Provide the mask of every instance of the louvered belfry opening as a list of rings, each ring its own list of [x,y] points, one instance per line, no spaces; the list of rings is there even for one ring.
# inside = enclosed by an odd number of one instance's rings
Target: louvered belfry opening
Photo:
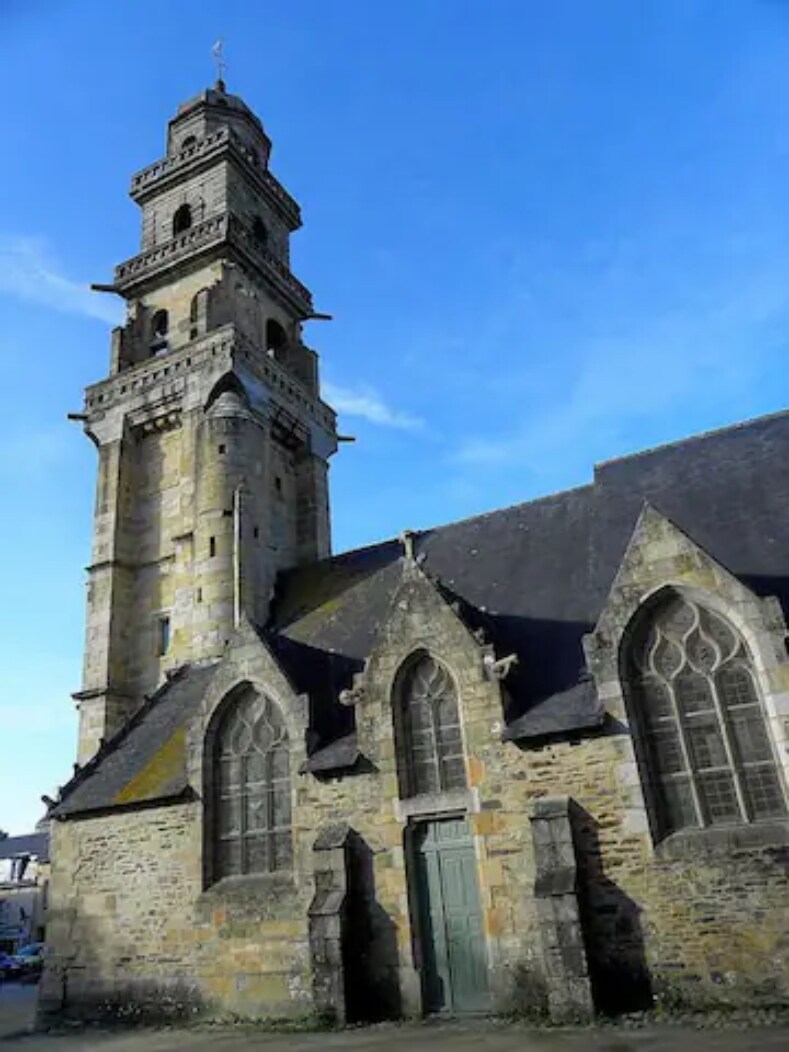
[[[214,854],[214,878],[253,873],[272,873],[290,869],[292,860],[290,761],[288,736],[279,708],[268,698],[249,687],[239,697],[232,700],[218,727],[214,750],[215,835]]]
[[[654,827],[661,837],[685,828],[756,822],[786,815],[786,799],[759,695],[753,665],[744,640],[726,618],[673,591],[642,616],[630,640],[625,663],[626,686],[632,709],[638,750],[645,773]]]

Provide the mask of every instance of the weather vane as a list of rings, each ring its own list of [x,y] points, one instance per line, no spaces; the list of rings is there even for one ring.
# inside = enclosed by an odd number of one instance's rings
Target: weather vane
[[[212,53],[215,60],[217,72],[217,84],[224,86],[224,75],[227,68],[227,65],[224,59],[223,41],[220,37],[214,44],[212,48]]]

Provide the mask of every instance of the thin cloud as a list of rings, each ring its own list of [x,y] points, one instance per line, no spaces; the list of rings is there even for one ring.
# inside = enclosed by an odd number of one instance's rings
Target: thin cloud
[[[469,436],[450,458],[468,470],[521,466],[540,474],[549,474],[582,457],[585,464],[616,449],[635,426],[679,414],[692,414],[699,405],[728,405],[763,386],[765,373],[781,348],[776,348],[772,324],[789,310],[789,296],[782,271],[742,277],[738,291],[720,287],[703,302],[690,300],[679,309],[641,317],[625,334],[577,341],[574,347],[565,348],[567,377],[552,396],[532,402],[525,420],[513,427]]]
[[[364,419],[377,425],[405,430],[414,430],[423,427],[423,421],[408,413],[391,409],[373,389],[364,387],[354,391],[325,381],[322,393],[327,402],[340,414]]]
[[[50,246],[44,238],[18,235],[0,236],[0,292],[25,301],[36,303],[54,310],[90,317],[112,325],[122,322],[123,311],[120,304],[90,290],[89,286],[65,276],[53,256]]]

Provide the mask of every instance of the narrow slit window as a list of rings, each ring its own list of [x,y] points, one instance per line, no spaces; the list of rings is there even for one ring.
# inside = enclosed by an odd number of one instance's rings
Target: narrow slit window
[[[160,616],[157,621],[157,652],[159,656],[163,656],[167,654],[170,648],[171,638],[171,624],[169,616]]]
[[[216,553],[216,538],[212,535],[209,540],[209,557],[215,557]]]

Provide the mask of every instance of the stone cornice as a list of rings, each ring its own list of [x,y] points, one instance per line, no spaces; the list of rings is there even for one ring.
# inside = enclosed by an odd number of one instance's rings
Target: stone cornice
[[[115,558],[111,559],[106,559],[90,565],[85,568],[86,574],[93,575],[100,572],[119,570],[135,570],[172,564],[175,560],[175,554],[171,552],[152,560],[142,561],[133,561]],[[97,687],[92,693],[102,693]],[[76,698],[78,694],[71,694]],[[175,540],[179,538],[171,538]]]
[[[88,387],[85,394],[85,407],[89,417],[103,412],[122,402],[129,402],[131,408],[138,398],[148,402],[150,389],[162,385],[166,388],[161,392],[163,399],[181,392],[187,371],[197,370],[210,359],[218,359],[217,368],[225,371],[233,365],[230,355],[235,336],[233,325],[227,325],[204,337],[180,348],[142,362]]]
[[[267,168],[263,168],[251,161],[240,138],[229,128],[223,128],[175,154],[164,158],[137,172],[132,178],[130,196],[139,204],[162,192],[230,154],[240,163],[245,173],[261,191],[268,204],[278,213],[291,231],[298,229],[301,225],[301,216],[299,206]]]
[[[296,378],[273,359],[260,353],[249,340],[238,334],[235,341],[234,358],[248,369],[270,389],[276,401],[280,401],[292,411],[295,407],[298,415],[302,417],[305,413],[332,434],[336,431],[336,414],[330,406],[312,393]]]
[[[168,241],[148,249],[124,261],[115,268],[115,287],[124,295],[130,294],[132,289],[173,266],[188,257],[194,257],[204,250],[222,243],[227,235],[229,217],[223,214],[208,218]]]
[[[176,404],[182,396],[187,374],[194,374],[211,363],[212,372],[220,374],[236,367],[245,368],[267,388],[275,405],[281,405],[300,420],[313,422],[331,435],[336,433],[336,413],[274,359],[264,355],[253,343],[239,334],[233,325],[227,325],[203,338],[124,370],[86,389],[85,406],[89,427],[109,410],[126,403],[127,420],[134,424],[143,423],[146,416],[152,418],[178,416]]]
[[[127,297],[137,294],[147,285],[160,281],[164,273],[179,265],[191,262],[209,253],[216,253],[217,249],[233,248],[249,262],[270,286],[304,317],[308,316],[313,310],[311,293],[277,257],[257,243],[252,233],[241,220],[229,213],[210,217],[181,234],[160,245],[155,246],[125,261],[116,267],[114,285],[121,294]]]

